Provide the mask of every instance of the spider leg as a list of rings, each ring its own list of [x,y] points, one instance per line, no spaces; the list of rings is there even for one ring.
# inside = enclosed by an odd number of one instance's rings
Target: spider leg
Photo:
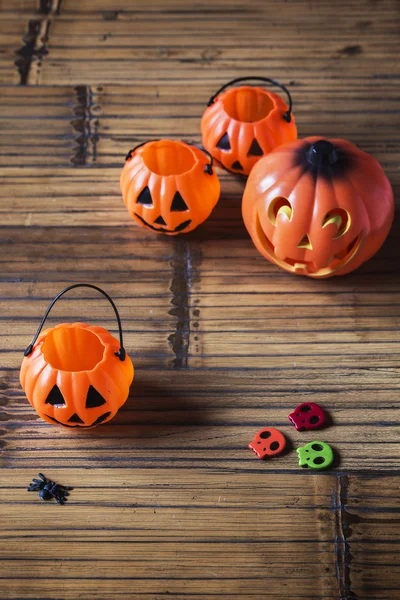
[[[40,480],[33,478],[33,479],[32,481],[37,483],[39,484],[43,484],[43,482],[44,481]]]
[[[42,473],[38,473],[38,475],[45,483],[49,483],[49,479],[48,481],[47,479]]]
[[[55,500],[56,498],[57,503],[62,504],[63,504],[63,503],[65,499],[57,493],[55,493],[54,496]]]
[[[27,491],[34,491],[41,490],[42,488],[41,484],[31,483],[27,489],[29,490]]]

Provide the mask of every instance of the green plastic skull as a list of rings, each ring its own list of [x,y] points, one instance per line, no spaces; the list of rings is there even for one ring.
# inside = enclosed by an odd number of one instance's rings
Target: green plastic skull
[[[298,448],[297,451],[299,459],[299,466],[304,467],[308,467],[314,469],[323,469],[328,467],[332,464],[334,457],[331,447],[326,443],[318,441],[313,441],[302,447]]]

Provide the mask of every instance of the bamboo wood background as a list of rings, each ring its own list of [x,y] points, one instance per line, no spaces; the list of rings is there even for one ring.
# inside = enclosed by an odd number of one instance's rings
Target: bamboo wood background
[[[289,275],[265,261],[252,245],[240,218],[240,201],[244,183],[221,171],[222,197],[210,220],[192,234],[167,239],[133,226],[119,193],[119,175],[127,149],[154,136],[200,140],[199,120],[210,95],[226,80],[241,75],[267,75],[290,85],[300,136],[319,134],[348,138],[381,161],[399,197],[400,6],[396,0],[276,1],[221,0],[198,2],[183,0],[0,0],[0,212],[1,271],[0,276],[0,449],[0,598],[18,599],[101,599],[248,600],[262,597],[271,600],[387,600],[400,599],[399,533],[400,489],[399,317],[400,313],[399,230],[397,219],[385,247],[367,264],[348,277],[319,281]],[[92,431],[63,430],[36,418],[17,381],[22,356],[50,299],[67,284],[82,281],[98,284],[113,296],[122,314],[127,348],[136,366],[136,377],[129,400],[112,423]],[[111,310],[101,298],[83,290],[61,300],[50,322],[82,319],[116,330]],[[333,444],[340,458],[333,471],[314,474],[298,469],[295,448],[317,437]],[[280,428],[292,441],[293,451],[274,461],[258,461],[246,447],[256,431],[267,424]],[[293,407],[305,400],[319,401],[332,415],[333,425],[319,434],[297,433],[286,418]],[[25,488],[39,470],[61,483],[75,487],[65,508],[41,501]]]

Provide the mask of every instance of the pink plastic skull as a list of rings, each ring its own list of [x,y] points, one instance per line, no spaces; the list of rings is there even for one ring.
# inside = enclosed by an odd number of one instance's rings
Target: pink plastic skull
[[[326,416],[322,408],[317,403],[306,402],[297,406],[294,412],[288,415],[288,417],[298,431],[316,429],[324,425],[326,420]]]
[[[273,456],[281,453],[284,449],[286,445],[286,441],[284,436],[281,432],[274,428],[265,428],[257,433],[253,441],[249,444],[249,448],[255,452],[260,460],[266,456]]]

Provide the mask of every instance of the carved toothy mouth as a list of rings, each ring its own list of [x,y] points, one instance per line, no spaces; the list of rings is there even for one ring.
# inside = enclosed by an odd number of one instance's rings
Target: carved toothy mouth
[[[349,263],[358,252],[362,239],[362,233],[355,237],[349,245],[330,259],[328,267],[319,268],[311,261],[301,261],[287,257],[282,260],[277,258],[275,252],[275,247],[265,234],[262,228],[259,216],[257,212],[257,219],[256,226],[259,241],[271,261],[284,269],[297,274],[307,275],[315,278],[328,276],[332,274]]]
[[[58,420],[54,417],[52,417],[48,415],[45,416],[50,419],[56,423],[61,425],[65,427],[74,428],[91,428],[96,426],[105,421],[111,414],[111,412],[107,412],[102,415],[101,415],[90,425],[71,425],[63,423]]]
[[[134,213],[135,217],[136,217],[147,227],[154,231],[161,233],[176,233],[180,232],[188,227],[192,222],[192,220],[188,220],[183,222],[176,227],[176,228],[172,230],[164,228],[163,227],[157,228],[150,224],[146,221],[139,215],[136,213]]]

